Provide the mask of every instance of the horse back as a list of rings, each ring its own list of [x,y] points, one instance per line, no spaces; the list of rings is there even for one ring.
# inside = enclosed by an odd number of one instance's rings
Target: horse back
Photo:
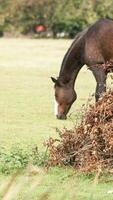
[[[84,51],[84,55],[85,63],[90,66],[90,65],[94,65],[99,63],[99,64],[108,62],[109,61],[113,61],[113,21],[108,19],[102,19],[97,22],[92,26],[89,28],[85,35]]]

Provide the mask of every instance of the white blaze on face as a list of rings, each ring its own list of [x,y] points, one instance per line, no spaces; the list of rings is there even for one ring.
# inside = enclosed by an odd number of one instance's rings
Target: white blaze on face
[[[58,104],[56,100],[55,101],[54,108],[54,113],[56,117],[58,114]]]

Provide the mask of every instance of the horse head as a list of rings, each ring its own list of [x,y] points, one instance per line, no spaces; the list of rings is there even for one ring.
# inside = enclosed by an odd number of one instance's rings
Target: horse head
[[[68,118],[66,116],[70,109],[74,101],[76,100],[77,96],[75,91],[70,82],[65,83],[65,84],[60,81],[60,79],[56,79],[52,77],[51,78],[54,83],[55,95],[55,114],[58,120],[59,119],[64,119]]]

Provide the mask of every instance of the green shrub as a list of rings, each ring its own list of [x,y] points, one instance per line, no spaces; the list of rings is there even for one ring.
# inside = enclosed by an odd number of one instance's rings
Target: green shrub
[[[20,169],[24,169],[28,164],[29,162],[33,164],[33,165],[42,166],[46,165],[47,155],[47,153],[46,152],[42,153],[39,153],[37,145],[36,147],[25,149],[27,148],[22,148],[18,145],[19,146],[14,146],[8,151],[7,151],[3,148],[1,148],[0,157],[0,172],[6,174],[14,173],[15,172]]]
[[[28,153],[22,149],[18,147],[14,147],[8,152],[4,152],[0,154],[0,171],[3,173],[8,174],[19,169],[23,168],[27,165],[29,157]]]
[[[113,8],[112,4],[113,4],[112,0],[99,0],[95,1],[85,0],[87,1],[79,0],[74,1],[72,0],[61,0],[63,1],[57,0],[54,1],[50,0],[23,0],[19,0],[15,1],[15,0],[10,1],[10,0],[5,1],[1,0],[0,15],[0,26],[2,22],[6,30],[10,33],[13,29],[18,34],[27,34],[32,32],[34,28],[34,26],[38,21],[38,17],[36,16],[42,16],[43,20],[43,24],[44,24],[47,30],[53,31],[53,35],[56,36],[57,33],[62,31],[68,33],[69,37],[74,37],[77,32],[82,30],[83,28],[92,24],[97,20],[101,18],[105,17],[113,19]]]

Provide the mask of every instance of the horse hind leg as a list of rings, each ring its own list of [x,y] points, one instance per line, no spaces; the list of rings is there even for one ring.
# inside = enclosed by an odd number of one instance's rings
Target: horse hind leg
[[[102,95],[102,93],[106,92],[106,82],[107,74],[103,68],[102,70],[101,66],[98,67],[97,65],[95,68],[95,66],[91,68],[91,70],[96,80],[97,85],[96,86],[95,96],[96,102],[97,102]]]

